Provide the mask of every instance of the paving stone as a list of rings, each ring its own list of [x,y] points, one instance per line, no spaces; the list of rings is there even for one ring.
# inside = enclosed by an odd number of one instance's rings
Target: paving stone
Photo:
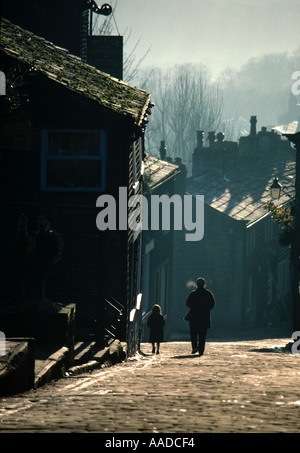
[[[281,339],[216,342],[208,342],[204,356],[191,355],[190,342],[174,342],[162,343],[160,355],[151,354],[151,344],[141,344],[141,353],[111,367],[64,378],[23,394],[0,399],[0,432],[65,432],[126,433],[227,433],[299,432],[300,400],[299,391],[300,355],[280,352],[290,339]]]

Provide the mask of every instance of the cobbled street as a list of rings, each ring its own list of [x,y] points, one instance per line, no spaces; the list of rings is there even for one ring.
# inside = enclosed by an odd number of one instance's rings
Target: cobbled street
[[[276,352],[275,346],[285,346],[291,339],[273,339],[233,342],[207,342],[205,356],[191,355],[190,342],[176,342],[162,343],[160,355],[152,355],[150,344],[142,344],[140,354],[110,368],[105,368],[81,375],[66,377],[35,390],[0,400],[0,432],[33,433],[191,433],[291,433],[300,431],[300,392],[299,388],[300,370],[299,354]]]

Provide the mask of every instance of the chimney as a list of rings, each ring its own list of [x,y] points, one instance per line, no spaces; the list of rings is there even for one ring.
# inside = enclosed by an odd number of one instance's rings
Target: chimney
[[[178,194],[184,194],[186,190],[186,181],[187,171],[186,166],[182,161],[181,157],[177,157],[176,156],[174,164],[178,166],[180,170],[180,174],[175,178],[175,193]]]
[[[161,160],[165,160],[166,158],[166,149],[167,149],[165,145],[165,141],[161,141],[160,152],[160,156]]]
[[[101,71],[121,80],[123,77],[123,36],[103,35],[87,35],[87,63],[90,65],[95,67]]]
[[[251,116],[250,121],[250,136],[251,136],[255,137],[256,135],[256,126],[257,120],[256,116]]]
[[[218,148],[223,148],[224,146],[224,137],[225,139],[224,133],[220,132],[217,135],[217,144]]]
[[[213,131],[208,133],[209,146],[210,148],[214,147],[215,137],[215,132]]]
[[[203,148],[204,136],[204,131],[197,131],[197,149],[199,149]]]
[[[197,145],[195,149],[194,150],[192,160],[192,176],[197,176],[199,173],[202,167],[203,158],[203,154],[204,148],[203,149],[204,137],[204,131],[197,131]]]

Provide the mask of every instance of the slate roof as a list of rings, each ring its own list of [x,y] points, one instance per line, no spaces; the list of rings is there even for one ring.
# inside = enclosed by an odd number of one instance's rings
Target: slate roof
[[[40,73],[71,90],[92,100],[104,107],[106,107],[122,115],[131,117],[136,125],[140,126],[144,119],[149,105],[150,95],[143,90],[132,86],[124,82],[110,76],[85,63],[82,59],[69,53],[67,49],[63,49],[44,39],[2,18],[0,31],[1,51],[13,58],[33,68]]]
[[[287,124],[281,125],[279,125],[273,128],[276,131],[283,134],[294,134],[297,132],[299,125],[300,127],[299,121],[294,121]]]
[[[264,207],[267,202],[272,200],[270,190],[274,177],[278,177],[280,184],[282,184],[286,193],[293,197],[295,194],[295,184],[296,170],[295,165],[296,151],[292,148],[283,150],[275,156],[270,152],[265,152],[259,159],[247,160],[243,161],[242,159],[228,168],[226,174],[217,174],[210,171],[206,171],[196,177],[188,178],[187,183],[187,193],[194,195],[204,195],[205,204],[230,217],[238,221],[245,221],[248,226],[267,214],[267,212]],[[288,195],[282,194],[279,200],[274,203],[279,204],[288,203],[291,199]]]
[[[171,177],[173,177],[181,172],[178,165],[162,160],[150,154],[146,153],[146,157],[144,163],[144,171],[145,175],[149,178],[149,186],[152,190],[157,187],[166,181]]]

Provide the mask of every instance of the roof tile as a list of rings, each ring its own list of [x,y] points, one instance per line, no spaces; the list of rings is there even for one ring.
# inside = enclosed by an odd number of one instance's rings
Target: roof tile
[[[110,76],[87,64],[78,57],[71,54],[65,49],[57,46],[50,42],[27,31],[5,19],[1,18],[1,25],[0,33],[1,43],[1,51],[23,63],[35,68],[38,72],[78,93],[87,97],[101,105],[109,108],[122,115],[128,116],[132,117],[136,125],[141,125],[150,100],[150,95],[144,90],[137,88]]]

